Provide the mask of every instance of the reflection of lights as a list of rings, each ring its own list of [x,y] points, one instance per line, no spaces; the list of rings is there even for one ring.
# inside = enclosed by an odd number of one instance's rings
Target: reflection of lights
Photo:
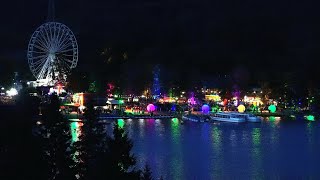
[[[275,122],[277,124],[280,122],[281,118],[281,117],[270,116],[268,119],[270,122]]]
[[[274,116],[270,116],[269,119],[269,121],[275,121],[275,117]]]
[[[123,128],[125,124],[124,120],[123,119],[119,119],[118,118],[117,123],[120,128]]]
[[[41,121],[37,121],[36,123],[37,125],[41,125],[43,123]]]
[[[309,115],[305,117],[307,118],[306,119],[309,121],[315,121],[315,119],[313,115]]]
[[[252,132],[253,144],[255,145],[259,145],[260,144],[261,130],[258,128],[254,128]]]
[[[81,134],[81,128],[79,127],[83,126],[83,123],[81,122],[74,122],[70,123],[70,125],[72,138],[72,142],[76,142],[79,141],[79,137]]]
[[[179,121],[178,118],[172,118],[172,122],[176,124],[180,122]]]

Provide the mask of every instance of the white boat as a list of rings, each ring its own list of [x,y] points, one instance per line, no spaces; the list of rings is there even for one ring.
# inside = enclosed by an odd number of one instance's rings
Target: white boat
[[[241,116],[237,114],[233,113],[229,113],[219,112],[221,113],[217,113],[211,116],[210,115],[211,120],[216,121],[233,122],[245,122],[246,120],[244,116]]]
[[[205,118],[207,117],[196,116],[192,116],[184,115],[183,114],[182,119],[185,120],[196,122],[202,122],[209,121],[209,117]]]
[[[256,116],[252,114],[247,114],[247,121],[252,122],[261,122],[261,118]]]
[[[252,114],[248,113],[240,113],[234,112],[231,114],[234,114],[244,118],[246,121],[251,122],[261,122],[261,118],[258,117]]]

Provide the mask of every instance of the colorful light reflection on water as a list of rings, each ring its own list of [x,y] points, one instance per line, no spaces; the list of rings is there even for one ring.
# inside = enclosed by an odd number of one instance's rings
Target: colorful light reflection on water
[[[277,177],[308,177],[317,179],[320,178],[317,167],[320,160],[320,131],[318,122],[309,122],[302,119],[293,120],[284,120],[279,117],[266,118],[262,123],[245,123],[241,124],[219,123],[197,123],[188,121],[181,125],[178,119],[140,119],[124,120],[129,136],[134,142],[133,150],[138,160],[138,166],[143,167],[146,161],[151,166],[155,179],[162,176],[166,179],[230,179],[234,178],[247,179],[267,179]]]
[[[72,138],[72,142],[76,142],[79,141],[79,137],[81,134],[81,128],[83,125],[83,123],[81,122],[71,122],[70,125],[71,134]]]

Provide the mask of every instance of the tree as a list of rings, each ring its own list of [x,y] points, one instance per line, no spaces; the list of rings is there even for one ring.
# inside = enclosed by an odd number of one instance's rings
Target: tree
[[[72,158],[72,151],[69,151],[70,148],[71,138],[69,123],[62,115],[59,110],[60,108],[60,102],[57,95],[51,95],[50,100],[45,109],[43,113],[43,121],[44,127],[41,132],[43,140],[42,139],[43,151],[43,155],[49,164],[49,168],[50,170],[49,174],[50,179],[76,179],[76,171],[73,167],[74,167],[74,162]]]
[[[6,111],[1,113],[1,117],[9,118],[2,122],[0,133],[0,179],[48,179],[48,173],[49,171],[48,164],[42,155],[42,148],[41,138],[37,136],[34,130],[36,125],[34,119],[37,114],[37,108],[39,104],[39,100],[35,97],[29,96],[28,92],[23,89],[17,97],[15,106],[7,107],[1,107],[0,109]],[[6,137],[3,140],[2,137]]]
[[[140,171],[136,171],[135,168],[136,161],[135,157],[131,154],[131,150],[133,145],[131,141],[127,136],[123,128],[121,128],[116,124],[114,124],[113,131],[113,137],[108,137],[105,151],[99,152],[95,162],[95,171],[94,176],[90,179],[104,179],[107,177],[111,179],[140,179]]]
[[[88,103],[87,107],[84,114],[85,119],[82,127],[81,134],[78,142],[73,143],[73,151],[76,152],[76,151],[80,152],[78,159],[81,159],[80,163],[76,164],[80,175],[79,179],[95,179],[94,177],[98,168],[97,169],[96,159],[100,157],[99,155],[105,153],[107,148],[106,143],[106,132],[102,124],[98,124],[98,113],[93,107],[92,103]]]
[[[140,174],[140,172],[133,170],[135,169],[131,170],[136,163],[136,158],[131,154],[131,150],[133,146],[132,142],[128,137],[124,130],[124,128],[120,128],[119,124],[114,124],[113,131],[113,138],[110,138],[108,142],[109,164],[109,168],[111,171],[111,177],[115,178],[116,179],[139,178]]]
[[[150,168],[146,163],[143,171],[141,175],[141,180],[153,180],[152,173],[151,169]]]

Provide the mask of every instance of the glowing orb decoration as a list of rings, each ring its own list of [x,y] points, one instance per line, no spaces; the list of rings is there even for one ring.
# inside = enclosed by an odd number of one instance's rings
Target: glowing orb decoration
[[[268,108],[268,109],[271,113],[275,113],[276,111],[276,106],[274,105],[270,105]]]
[[[309,115],[305,117],[307,118],[306,119],[309,121],[315,121],[315,119],[313,115]]]
[[[177,106],[173,105],[172,104],[171,111],[176,111],[176,107]]]
[[[147,107],[147,111],[149,112],[153,112],[157,109],[156,108],[153,104],[149,104]]]
[[[125,123],[124,124],[124,120],[123,119],[119,119],[118,118],[117,123],[120,128],[123,128]]]
[[[202,106],[202,113],[207,114],[209,113],[210,109],[210,107],[209,106],[205,104],[205,105]]]
[[[238,112],[243,113],[245,110],[246,109],[244,105],[240,105],[237,107],[238,111]]]

